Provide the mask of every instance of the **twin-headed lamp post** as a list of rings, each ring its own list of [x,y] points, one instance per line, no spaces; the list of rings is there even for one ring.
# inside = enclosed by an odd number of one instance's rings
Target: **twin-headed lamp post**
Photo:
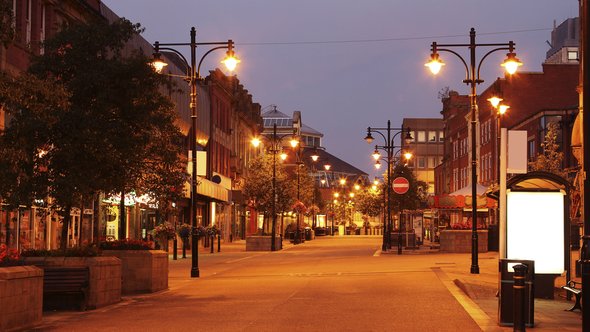
[[[189,104],[191,112],[190,146],[192,167],[190,193],[190,217],[193,229],[191,242],[192,258],[191,277],[199,277],[198,256],[198,243],[196,205],[197,185],[196,131],[197,125],[197,82],[200,78],[200,67],[205,57],[212,52],[219,49],[227,49],[226,58],[222,61],[228,70],[233,71],[240,60],[235,56],[233,48],[234,44],[232,40],[221,42],[196,42],[196,30],[193,26],[190,31],[190,43],[161,43],[157,41],[154,44],[154,58],[152,64],[156,72],[160,73],[167,64],[162,60],[160,50],[173,52],[178,55],[183,61],[186,67],[186,77],[183,77],[188,80],[190,88],[190,100]],[[170,47],[172,46],[189,46],[191,54],[189,63],[182,53]],[[197,56],[196,52],[198,46],[215,46],[207,51],[201,58],[197,67]]]
[[[477,142],[476,138],[477,128],[477,99],[476,86],[484,82],[480,77],[480,69],[483,61],[491,54],[497,51],[504,50],[508,50],[507,57],[501,65],[505,69],[508,74],[514,74],[522,64],[516,57],[514,52],[515,44],[512,40],[507,43],[487,43],[477,44],[475,41],[476,33],[474,28],[470,29],[470,42],[467,44],[440,44],[433,42],[431,48],[432,53],[429,62],[424,65],[430,69],[433,74],[437,74],[445,64],[439,59],[439,52],[447,52],[453,54],[459,58],[463,64],[466,71],[466,78],[462,81],[470,86],[471,133],[471,172],[472,206],[472,264],[470,270],[472,274],[479,274],[478,257],[477,213],[477,160],[476,155],[477,151],[476,146]],[[489,51],[476,64],[476,47],[489,47],[493,48]],[[466,48],[470,49],[469,65],[460,54],[450,48]]]
[[[271,210],[272,216],[271,243],[271,251],[276,251],[275,239],[276,235],[276,226],[277,222],[276,217],[277,213],[276,208],[277,195],[276,190],[276,155],[282,151],[282,142],[284,138],[288,136],[293,136],[289,143],[293,146],[297,146],[299,142],[293,134],[289,134],[280,136],[277,136],[277,126],[275,122],[273,125],[273,135],[269,138],[270,142],[270,146],[268,150],[273,155],[272,180],[272,206]],[[259,146],[261,142],[261,138],[255,138],[252,140],[252,144],[255,148]],[[281,159],[284,159],[282,154]]]
[[[368,127],[365,141],[370,144],[374,141],[372,134],[376,133],[384,139],[385,145],[375,145],[376,152],[373,155],[376,161],[381,158],[378,150],[384,150],[386,153],[387,172],[386,195],[387,199],[386,206],[387,218],[384,224],[382,251],[386,251],[387,249],[391,249],[391,244],[390,233],[392,229],[391,210],[392,210],[391,201],[391,174],[391,169],[393,165],[395,144],[394,141],[395,137],[404,132],[406,133],[404,137],[406,143],[412,140],[409,128],[391,128],[391,120],[388,120],[386,128]],[[398,250],[398,255],[402,252]],[[395,134],[394,131],[398,131]]]

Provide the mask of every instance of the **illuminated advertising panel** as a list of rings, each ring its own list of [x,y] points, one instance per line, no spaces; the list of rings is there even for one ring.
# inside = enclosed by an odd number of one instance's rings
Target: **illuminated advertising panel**
[[[536,274],[560,274],[564,272],[564,192],[534,192],[512,191],[508,190],[507,195],[507,220],[506,224],[507,240],[507,259],[513,259],[534,260]]]

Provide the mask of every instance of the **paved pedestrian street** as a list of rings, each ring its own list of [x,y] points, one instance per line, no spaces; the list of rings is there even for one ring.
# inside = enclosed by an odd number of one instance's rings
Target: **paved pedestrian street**
[[[201,253],[199,263],[201,278],[190,278],[190,258],[170,261],[169,289],[158,293],[124,297],[122,303],[86,312],[45,312],[43,322],[36,330],[41,331],[481,331],[511,331],[512,327],[500,328],[496,324],[497,299],[494,294],[497,278],[497,253],[480,254],[480,275],[469,275],[470,256],[466,254],[442,254],[430,249],[406,250],[399,256],[396,250],[384,253],[380,252],[381,237],[323,237],[295,246],[286,243],[282,252],[246,252],[242,242],[222,246],[222,252],[211,254],[206,250]],[[543,313],[539,313],[535,330],[579,331],[582,327],[579,313],[563,312],[570,305],[559,298],[543,307]],[[544,315],[546,310],[554,310],[556,315]],[[561,321],[571,319],[569,325]]]

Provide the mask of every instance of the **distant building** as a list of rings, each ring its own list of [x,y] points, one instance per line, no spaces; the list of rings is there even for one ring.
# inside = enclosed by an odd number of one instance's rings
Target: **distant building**
[[[403,118],[402,127],[404,131],[409,130],[413,138],[408,142],[402,139],[402,150],[400,154],[407,152],[412,152],[412,157],[407,164],[412,170],[417,179],[428,184],[428,194],[434,194],[435,184],[435,180],[434,171],[435,167],[442,163],[444,151],[445,132],[444,131],[444,123],[442,119],[430,118]]]

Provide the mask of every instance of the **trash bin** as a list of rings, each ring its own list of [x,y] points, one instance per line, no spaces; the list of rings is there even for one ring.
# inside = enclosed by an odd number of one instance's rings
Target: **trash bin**
[[[306,227],[304,231],[305,233],[305,240],[309,241],[312,240],[312,229],[310,227]]]
[[[499,228],[497,224],[493,224],[495,225],[489,225],[488,228],[488,251],[499,251]]]
[[[499,264],[500,289],[499,296],[499,310],[499,325],[504,326],[513,326],[514,324],[514,274],[513,266],[520,264],[526,265],[528,269],[525,278],[525,325],[528,327],[534,327],[534,321],[534,261],[530,260],[504,259],[500,259]]]

